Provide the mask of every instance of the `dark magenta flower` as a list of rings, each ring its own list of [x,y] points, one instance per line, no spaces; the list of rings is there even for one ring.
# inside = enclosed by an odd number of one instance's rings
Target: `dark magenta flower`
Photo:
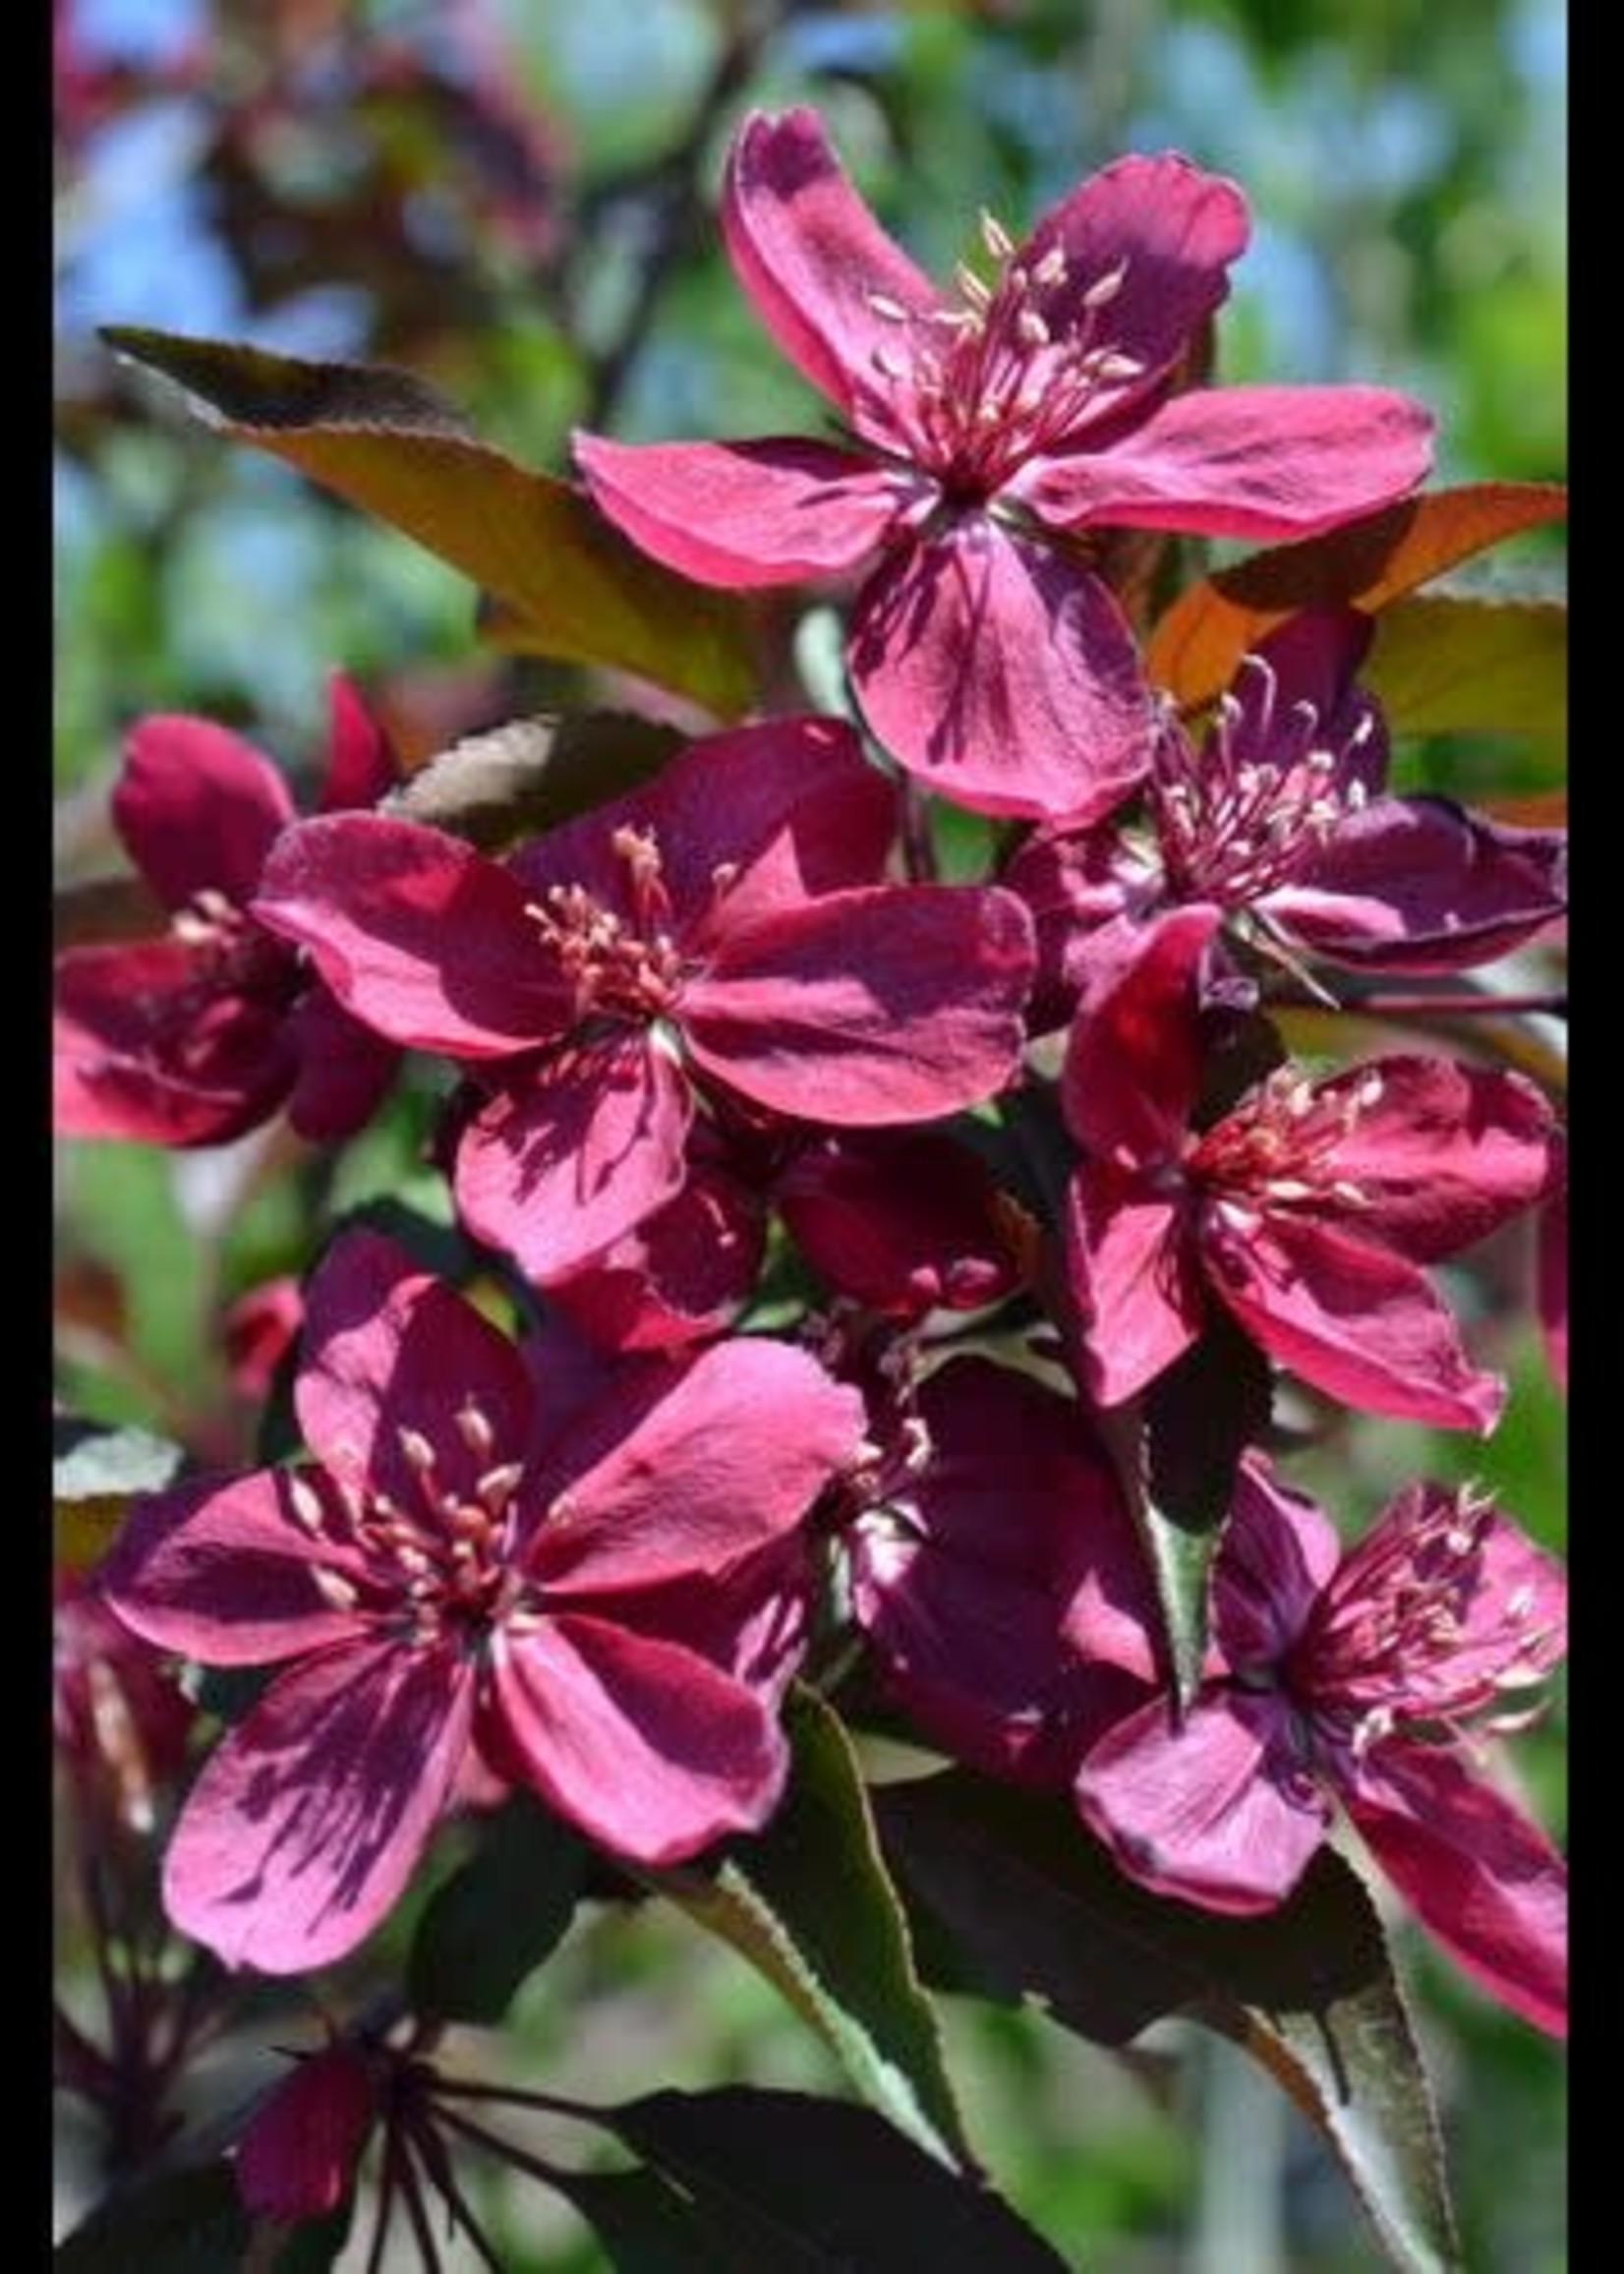
[[[1182,1722],[1162,1696],[1126,1718],[1087,1752],[1073,1786],[1080,1814],[1130,1875],[1158,1892],[1233,1914],[1269,1910],[1288,1895],[1327,1834],[1338,1803],[1421,1923],[1477,1981],[1523,2017],[1555,2034],[1566,2030],[1566,1869],[1560,1854],[1487,1775],[1476,1739],[1527,1718],[1503,1710],[1557,1663],[1565,1649],[1566,1584],[1561,1568],[1483,1499],[1423,1483],[1409,1486],[1346,1553],[1326,1517],[1248,1453],[1216,1565],[1213,1604],[1215,1662]]]
[[[1331,1397],[1378,1413],[1486,1432],[1498,1415],[1504,1385],[1472,1367],[1452,1317],[1422,1270],[1480,1239],[1538,1198],[1548,1174],[1552,1117],[1542,1094],[1522,1077],[1436,1058],[1393,1055],[1312,1082],[1292,1067],[1278,1069],[1204,1131],[1190,1126],[1204,1070],[1197,976],[1220,916],[1206,904],[1099,935],[1070,1038],[1061,1090],[1068,1124],[1083,1152],[1068,1195],[1067,1254],[1086,1386],[1097,1402],[1111,1407],[1142,1388],[1197,1339],[1209,1303],[1221,1303],[1270,1358]]]
[[[67,948],[55,959],[54,1123],[63,1135],[137,1139],[177,1146],[217,1143],[241,1135],[286,1106],[295,1130],[316,1141],[345,1137],[370,1117],[395,1068],[397,1054],[344,1012],[305,959],[248,912],[269,849],[297,816],[280,769],[241,737],[202,718],[158,714],[134,729],[112,803],[114,826],[138,870],[172,919],[167,936]],[[336,673],[331,684],[332,729],[320,810],[371,803],[394,778],[386,745],[351,685]]]
[[[1249,222],[1240,190],[1176,154],[1125,156],[1073,191],[1017,247],[990,217],[982,222],[991,281],[961,265],[950,298],[882,231],[842,171],[813,111],[749,116],[732,146],[721,212],[737,278],[779,346],[836,408],[849,438],[623,444],[582,434],[575,451],[598,505],[645,551],[700,582],[752,588],[872,568],[855,601],[847,658],[867,720],[899,760],[937,789],[985,811],[1094,820],[1118,803],[1145,774],[1152,722],[1130,629],[1090,552],[1099,532],[1130,527],[1259,539],[1305,537],[1407,495],[1428,471],[1430,418],[1408,398],[1370,387],[1251,386],[1176,391],[1190,349],[1228,292],[1227,267],[1246,246]]]
[[[804,1585],[798,1528],[811,1502],[858,1443],[861,1402],[801,1353],[761,1339],[711,1348],[685,1367],[661,1360],[538,1370],[477,1311],[377,1235],[355,1232],[336,1245],[312,1280],[296,1406],[313,1464],[200,1480],[138,1501],[105,1567],[107,1599],[137,1634],[206,1663],[280,1668],[246,1718],[229,1729],[194,1786],[166,1857],[165,1899],[177,1925],[230,1963],[300,1972],[341,1956],[377,1924],[404,1887],[436,1825],[480,1769],[530,1786],[563,1817],[615,1853],[660,1864],[763,1822],[778,1798],[787,1760],[775,1707],[798,1649]]]
[[[892,1125],[949,1112],[996,1093],[1017,1068],[1034,947],[1025,906],[1000,889],[880,882],[895,832],[896,795],[841,722],[804,718],[745,728],[694,743],[652,784],[538,839],[501,864],[435,829],[385,816],[332,816],[288,833],[267,865],[255,912],[308,950],[345,1008],[397,1042],[470,1062],[486,1100],[458,1137],[452,1182],[463,1220],[543,1282],[599,1253],[676,1195],[685,1175],[684,1141],[699,1095],[715,1090],[775,1112],[837,1126]]]
[[[287,2225],[322,2218],[342,2204],[353,2187],[359,2161],[387,2092],[388,2070],[364,2046],[339,2038],[298,2061],[259,2105],[240,2137],[235,2168],[239,2194],[251,2215]]]
[[[1210,903],[1247,938],[1357,967],[1414,973],[1457,970],[1486,962],[1524,943],[1566,911],[1566,832],[1501,826],[1442,796],[1388,793],[1386,729],[1379,708],[1355,682],[1374,625],[1350,609],[1299,612],[1247,658],[1199,749],[1169,705],[1160,720],[1142,820],[1080,834],[1046,832],[1020,850],[1003,880],[1028,900],[1038,923],[1042,1022],[1063,1022],[1091,931],[1120,914],[1141,920],[1171,904]]]

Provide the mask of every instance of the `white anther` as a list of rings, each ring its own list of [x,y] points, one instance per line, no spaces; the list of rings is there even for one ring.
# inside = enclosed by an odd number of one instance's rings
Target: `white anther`
[[[456,1416],[456,1426],[465,1445],[477,1459],[487,1460],[493,1448],[494,1433],[490,1420],[479,1406],[470,1398],[459,1410]]]
[[[1115,351],[1109,351],[1089,360],[1094,378],[1109,384],[1126,381],[1142,376],[1146,368],[1142,361]]]
[[[1125,259],[1115,267],[1101,275],[1082,295],[1082,304],[1085,309],[1097,310],[1115,299],[1123,287],[1129,264]]]
[[[1068,271],[1063,248],[1057,244],[1045,253],[1032,271],[1032,282],[1047,289],[1066,282]],[[1095,305],[1088,296],[1084,295],[1084,305]]]
[[[432,1444],[421,1432],[408,1427],[397,1429],[397,1441],[402,1455],[410,1467],[420,1476],[428,1476],[435,1468],[435,1456]]]
[[[313,1535],[319,1535],[324,1528],[324,1511],[320,1497],[307,1478],[292,1474],[288,1479],[288,1491],[292,1514],[301,1527]]]
[[[324,1565],[316,1565],[312,1575],[318,1590],[330,1606],[342,1612],[353,1609],[359,1599],[357,1589],[337,1572]]]
[[[493,1512],[498,1511],[512,1495],[524,1473],[524,1463],[515,1461],[496,1466],[480,1477],[476,1485],[477,1495],[486,1508]]]
[[[1018,312],[1015,321],[1016,333],[1022,344],[1034,348],[1050,345],[1051,335],[1048,325],[1035,310],[1024,308]]]
[[[906,322],[909,319],[909,312],[904,306],[890,296],[874,290],[867,290],[864,295],[867,305],[876,316],[889,322]]]
[[[1015,243],[1005,228],[990,211],[983,209],[980,215],[980,231],[983,243],[994,260],[1001,262],[1007,260],[1015,251]]]

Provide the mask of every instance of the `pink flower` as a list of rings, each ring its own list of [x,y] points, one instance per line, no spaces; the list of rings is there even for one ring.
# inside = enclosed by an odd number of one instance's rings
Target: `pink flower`
[[[55,962],[54,1078],[55,1126],[64,1135],[138,1139],[179,1147],[223,1142],[266,1121],[285,1104],[296,1131],[317,1141],[346,1137],[368,1119],[395,1069],[396,1053],[346,1015],[301,956],[266,931],[249,911],[269,849],[296,817],[282,772],[247,741],[204,719],[160,714],[142,721],[131,734],[113,803],[114,824],[136,866],[173,919],[165,937],[67,948]],[[347,681],[335,673],[331,685],[332,730],[321,810],[371,802],[392,779],[387,747]]]
[[[472,1062],[485,1099],[457,1139],[453,1184],[463,1220],[540,1281],[572,1268],[643,1221],[678,1191],[697,1089],[835,1126],[893,1125],[954,1110],[996,1093],[1016,1070],[1033,954],[1030,921],[1020,902],[997,889],[880,883],[895,829],[895,794],[840,722],[804,718],[745,728],[696,742],[653,784],[532,842],[504,865],[431,828],[381,816],[333,816],[288,833],[268,862],[255,913],[306,947],[346,1008],[397,1042]]]
[[[711,1349],[685,1367],[658,1360],[531,1375],[520,1353],[474,1309],[378,1236],[355,1232],[333,1248],[312,1282],[296,1408],[314,1464],[198,1481],[138,1502],[107,1563],[107,1599],[139,1635],[205,1662],[280,1667],[249,1715],[229,1730],[195,1783],[166,1858],[165,1899],[176,1925],[224,1958],[271,1972],[305,1971],[345,1953],[378,1922],[404,1887],[436,1825],[479,1768],[529,1785],[563,1817],[613,1852],[654,1864],[679,1859],[770,1814],[786,1769],[775,1705],[798,1650],[804,1586],[798,1527],[811,1501],[856,1447],[861,1403],[801,1353],[759,1339]]]
[[[1197,972],[1220,918],[1217,908],[1201,904],[1099,936],[1068,1048],[1061,1091],[1068,1123],[1083,1153],[1068,1191],[1067,1256],[1086,1384],[1097,1402],[1112,1407],[1152,1381],[1198,1337],[1209,1303],[1220,1302],[1271,1358],[1331,1397],[1378,1413],[1486,1431],[1497,1417],[1504,1385],[1471,1366],[1454,1321],[1421,1269],[1471,1245],[1537,1200],[1547,1177],[1552,1116],[1541,1094],[1522,1077],[1435,1058],[1397,1055],[1348,1069],[1315,1084],[1290,1066],[1279,1069],[1207,1129],[1190,1127],[1204,1070]]]
[[[1566,1871],[1560,1854],[1482,1773],[1469,1738],[1474,1724],[1493,1732],[1495,1711],[1553,1667],[1565,1650],[1566,1591],[1562,1570],[1483,1499],[1421,1483],[1407,1487],[1346,1554],[1330,1523],[1308,1500],[1279,1485],[1259,1455],[1247,1454],[1217,1563],[1213,1606],[1218,1664],[1181,1723],[1164,1697],[1142,1707],[1100,1739],[1084,1758],[1073,1788],[1080,1813],[1130,1875],[1153,1889],[1226,1913],[1263,1912],[1287,1896],[1327,1833],[1336,1800],[1429,1933],[1491,1994],[1537,2026],[1560,2035],[1566,2026]]]
[[[1141,920],[1169,904],[1210,903],[1247,937],[1360,967],[1422,974],[1482,964],[1522,944],[1566,911],[1566,833],[1500,826],[1441,796],[1396,796],[1386,792],[1387,737],[1379,707],[1354,683],[1374,627],[1356,611],[1302,611],[1248,656],[1199,751],[1169,705],[1159,724],[1142,826],[1043,834],[1020,851],[1003,880],[1027,898],[1037,919],[1044,1024],[1063,1022],[1090,931],[1123,912]]]
[[[1151,723],[1130,627],[1088,553],[1099,531],[1131,527],[1247,538],[1304,537],[1406,496],[1428,470],[1430,420],[1417,403],[1373,387],[1176,388],[1193,343],[1227,293],[1227,268],[1247,241],[1247,212],[1238,188],[1174,154],[1121,158],[1060,202],[1019,247],[989,217],[982,222],[991,282],[961,266],[946,298],[883,231],[842,173],[813,111],[745,120],[729,158],[721,219],[736,276],[779,346],[839,412],[848,442],[783,439],[628,445],[579,435],[575,452],[600,508],[648,553],[701,582],[744,588],[831,576],[874,564],[855,601],[848,657],[868,723],[903,765],[955,799],[993,812],[1098,819],[1144,775]]]

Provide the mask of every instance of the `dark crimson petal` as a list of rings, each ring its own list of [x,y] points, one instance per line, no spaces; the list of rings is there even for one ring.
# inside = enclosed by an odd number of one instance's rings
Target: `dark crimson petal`
[[[1316,1087],[1316,1098],[1330,1102],[1364,1093],[1379,1079],[1380,1090],[1373,1102],[1361,1104],[1350,1131],[1323,1156],[1325,1170],[1361,1195],[1353,1225],[1358,1237],[1384,1244],[1417,1263],[1436,1262],[1475,1243],[1536,1201],[1545,1187],[1550,1164],[1551,1111],[1541,1092],[1524,1077],[1436,1057],[1393,1056],[1354,1067]]]
[[[876,1126],[940,1116],[992,1096],[1015,1075],[1024,1038],[1021,1015],[1032,978],[1034,953],[1030,919],[1021,902],[996,888],[920,885],[833,893],[722,941],[707,970],[687,985],[682,1006],[686,1037],[695,1066],[758,1103],[798,1117],[842,1126]]]
[[[760,1828],[780,1797],[787,1764],[786,1745],[768,1702],[680,1643],[635,1633],[572,1611],[522,1635],[502,1634],[493,1661],[497,1712],[517,1768],[558,1814],[613,1852],[654,1866],[683,1860],[727,1834]]]
[[[1422,480],[1431,464],[1431,415],[1408,397],[1367,385],[1202,387],[1171,398],[1131,433],[1095,450],[1041,460],[1021,483],[1021,496],[1043,518],[1069,529],[1102,524],[1256,539],[1292,539],[1318,533],[1403,497]]]
[[[335,1476],[388,1494],[406,1511],[422,1515],[422,1486],[400,1446],[402,1429],[427,1439],[435,1454],[436,1484],[462,1497],[473,1498],[478,1478],[492,1467],[523,1457],[532,1429],[533,1402],[528,1373],[515,1346],[461,1296],[421,1269],[391,1238],[357,1228],[335,1240],[309,1284],[295,1405],[306,1442]],[[494,1446],[487,1454],[470,1447],[457,1416],[472,1404],[490,1423]]]
[[[1070,1021],[1083,974],[1078,956],[1089,936],[1129,909],[1156,884],[1137,869],[1116,829],[1102,828],[1078,837],[1040,835],[1028,840],[1003,871],[998,881],[1023,899],[1033,914],[1038,948],[1038,979],[1027,1019],[1034,1033],[1046,1033]]]
[[[1308,1496],[1284,1485],[1263,1455],[1253,1450],[1243,1457],[1214,1577],[1213,1603],[1215,1636],[1230,1666],[1273,1665],[1283,1659],[1302,1634],[1339,1564],[1342,1545],[1334,1527]]]
[[[1198,1337],[1204,1315],[1200,1280],[1175,1205],[1157,1194],[1135,1188],[1109,1169],[1084,1162],[1072,1179],[1068,1195],[1065,1237],[1068,1280],[1087,1390],[1097,1404],[1111,1408],[1136,1393],[1166,1370]]]
[[[1001,1224],[999,1189],[979,1158],[942,1133],[917,1131],[829,1138],[802,1151],[775,1186],[776,1202],[793,1238],[814,1266],[840,1290],[880,1311],[914,1317],[938,1307],[972,1310],[1002,1299],[1020,1283],[1020,1266]]]
[[[981,811],[1089,824],[1119,806],[1143,779],[1151,756],[1151,715],[1131,633],[1107,585],[1077,562],[971,512],[929,541],[899,546],[865,585],[853,609],[847,660],[867,723],[902,766],[939,793]]]
[[[237,1477],[202,1479],[135,1500],[100,1570],[101,1592],[123,1622],[148,1642],[211,1665],[258,1665],[297,1657],[359,1638],[365,1631],[365,1611],[336,1607],[316,1583],[316,1570],[327,1567],[359,1592],[368,1583],[368,1559],[356,1548],[314,1538],[294,1517],[293,1471],[265,1470]]]
[[[836,576],[856,566],[883,543],[901,509],[925,490],[920,479],[829,444],[794,438],[628,444],[577,432],[572,448],[598,508],[645,553],[695,581],[720,587],[749,589]]]
[[[226,1734],[192,1789],[164,1862],[164,1898],[172,1922],[233,1968],[244,1963],[268,1973],[306,1973],[345,1955],[382,1920],[406,1886],[445,1808],[467,1747],[474,1687],[474,1669],[451,1650],[413,1650],[392,1639],[373,1646],[332,1648],[280,1674],[247,1717]]]
[[[1173,908],[1141,925],[1122,918],[1088,938],[1073,966],[1081,984],[1062,1076],[1061,1093],[1068,1126],[1079,1144],[1099,1160],[1125,1168],[1161,1166],[1181,1158],[1203,1073],[1199,980],[1204,959],[1221,922],[1221,910],[1205,904]]]
[[[473,1235],[510,1254],[530,1277],[541,1283],[580,1265],[674,1196],[682,1183],[685,1139],[693,1106],[686,1077],[662,1046],[640,1030],[620,1030],[589,1042],[573,1043],[513,1073],[463,1131],[457,1146],[453,1182],[458,1209]]]
[[[833,1382],[809,1355],[764,1338],[747,1337],[714,1346],[666,1377],[665,1392],[627,1402],[627,1427],[591,1466],[576,1473],[532,1541],[527,1563],[552,1603],[595,1603],[725,1569],[794,1529],[822,1488],[856,1452],[863,1426],[863,1403],[854,1388]],[[590,1414],[579,1425],[583,1440],[590,1443],[598,1428]],[[620,1403],[619,1387],[610,1376],[605,1402]]]
[[[671,1348],[719,1332],[745,1303],[755,1284],[765,1244],[766,1206],[763,1196],[721,1164],[692,1162],[679,1193],[578,1270],[549,1280],[549,1302],[593,1340],[617,1351]]]
[[[1511,951],[1567,912],[1567,833],[1501,827],[1441,797],[1380,798],[1361,813],[1350,814],[1286,883],[1272,890],[1259,904],[1271,923],[1317,954],[1352,966],[1424,974],[1478,966]]]
[[[290,2224],[325,2216],[344,2200],[355,2181],[358,2160],[377,2110],[377,2095],[369,2059],[358,2046],[339,2041],[299,2062],[261,2103],[241,2134],[235,2164],[236,2182],[245,2206],[254,2216]]]
[[[740,128],[729,156],[722,206],[723,233],[738,280],[779,347],[837,406],[852,414],[884,389],[876,389],[875,351],[896,346],[897,325],[874,310],[874,293],[914,314],[940,306],[939,291],[883,230],[846,178],[815,110],[800,107],[779,114],[752,113]]]
[[[1567,1874],[1565,1862],[1544,1834],[1451,1751],[1392,1741],[1372,1747],[1350,1772],[1343,1791],[1349,1814],[1383,1869],[1429,1933],[1488,1994],[1537,2027],[1560,2037],[1567,2031]]]
[[[1162,1697],[1118,1723],[1085,1755],[1073,1789],[1083,1822],[1105,1842],[1123,1870],[1145,1887],[1220,1912],[1244,1915],[1270,1910],[1287,1897],[1325,1837],[1331,1810],[1320,1789],[1294,1765],[1289,1711],[1278,1699],[1211,1689],[1199,1696],[1181,1725]]]
[[[574,1020],[574,994],[546,950],[522,886],[502,867],[435,828],[379,815],[341,814],[305,822],[287,831],[267,864],[253,912],[261,922],[307,948],[331,990],[356,1018],[400,1044],[474,1060],[504,1056],[562,1035]]]
[[[329,677],[329,739],[327,763],[319,800],[320,813],[373,806],[395,785],[398,778],[396,762],[383,729],[372,716],[353,681],[336,671]]]
[[[201,717],[161,714],[140,720],[127,739],[124,767],[112,797],[113,823],[137,866],[167,906],[177,908],[202,890],[212,889],[234,905],[246,905],[253,896],[269,846],[295,814],[289,786],[273,763],[243,738]]]
[[[316,982],[290,1015],[287,1034],[298,1061],[298,1076],[287,1107],[289,1122],[299,1135],[317,1143],[341,1141],[365,1125],[379,1105],[400,1065],[400,1049],[352,1017],[321,982]]]
[[[1200,1244],[1210,1282],[1242,1325],[1273,1359],[1329,1396],[1363,1410],[1488,1433],[1498,1417],[1506,1393],[1501,1377],[1473,1368],[1453,1318],[1415,1264],[1323,1222],[1293,1217],[1282,1209],[1246,1227],[1224,1222],[1215,1208],[1204,1219]]]
[[[1088,344],[1131,359],[1143,367],[1140,377],[1099,391],[1087,427],[1154,387],[1183,355],[1201,323],[1228,297],[1228,266],[1245,249],[1250,232],[1246,202],[1235,183],[1200,169],[1176,152],[1125,156],[1092,176],[1045,215],[1015,257],[1029,276],[1056,247],[1066,259],[1063,279],[1033,292],[1033,300],[1055,337],[1086,325]],[[1090,322],[1083,296],[1120,267],[1122,283]]]

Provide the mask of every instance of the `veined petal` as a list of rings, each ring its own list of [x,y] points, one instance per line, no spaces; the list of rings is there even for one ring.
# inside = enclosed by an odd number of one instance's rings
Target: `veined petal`
[[[1159,1698],[1116,1725],[1090,1749],[1077,1773],[1073,1792],[1082,1821],[1105,1842],[1124,1871],[1144,1886],[1220,1912],[1244,1915],[1273,1909],[1290,1894],[1324,1837],[1331,1811],[1323,1794],[1293,1761],[1287,1712],[1275,1699],[1210,1690],[1199,1697],[1180,1726],[1166,1699]]]
[[[646,554],[702,584],[746,589],[825,578],[852,568],[876,550],[922,482],[834,445],[794,438],[628,444],[577,432],[572,450],[600,509]]]
[[[1123,803],[1149,766],[1153,723],[1131,634],[1107,585],[1076,562],[971,512],[926,542],[899,546],[869,580],[853,608],[847,656],[864,717],[893,755],[932,790],[980,811],[1090,824]]]
[[[1567,2028],[1567,1874],[1565,1861],[1544,1834],[1486,1781],[1473,1775],[1445,1748],[1424,1748],[1394,1740],[1370,1749],[1350,1775],[1343,1794],[1350,1816],[1378,1862],[1426,1929],[1487,1993],[1537,2027],[1563,2037]]]
[[[788,1750],[771,1710],[756,1693],[682,1645],[572,1612],[552,1617],[533,1633],[500,1639],[494,1661],[495,1701],[505,1737],[525,1778],[559,1814],[613,1852],[655,1865],[682,1860],[728,1833],[759,1828],[782,1792]]]
[[[709,968],[685,989],[682,1018],[693,1061],[706,1073],[773,1110],[839,1126],[880,1126],[946,1114],[993,1095],[1015,1076],[1024,1038],[1021,1015],[1035,965],[1031,920],[1022,903],[996,888],[918,885],[829,894],[722,941]]]
[[[1387,390],[1361,385],[1202,387],[1172,398],[1139,427],[1099,449],[1046,459],[1021,479],[1021,496],[1041,517],[1069,530],[1099,524],[1245,538],[1288,539],[1312,535],[1404,497],[1424,478],[1431,461],[1432,419],[1419,403]]]
[[[938,290],[882,228],[845,176],[815,110],[801,107],[779,114],[754,113],[743,122],[730,151],[722,205],[723,234],[738,279],[777,344],[814,385],[849,414],[876,391],[875,352],[894,342],[896,326],[876,310],[874,296],[917,315],[941,304]]]
[[[560,1036],[573,1020],[573,993],[547,953],[521,884],[501,866],[437,829],[381,815],[340,814],[305,822],[287,832],[267,864],[253,913],[269,928],[305,946],[341,1005],[377,1031],[405,1046],[476,1059],[505,1056]]]
[[[1276,1361],[1329,1396],[1363,1410],[1487,1433],[1497,1419],[1505,1394],[1501,1377],[1473,1369],[1452,1316],[1415,1264],[1326,1223],[1279,1211],[1244,1226],[1224,1220],[1216,1208],[1207,1209],[1200,1235],[1209,1282],[1247,1332]]]
[[[1161,1167],[1181,1159],[1203,1074],[1199,978],[1203,960],[1221,922],[1221,910],[1199,903],[1169,910],[1141,925],[1124,917],[1092,934],[1073,963],[1081,984],[1062,1076],[1062,1101],[1071,1133],[1093,1158],[1125,1169]]]
[[[1131,1396],[1165,1370],[1198,1337],[1204,1313],[1200,1285],[1175,1206],[1168,1198],[1133,1188],[1110,1169],[1084,1162],[1069,1186],[1066,1219],[1066,1266],[1088,1393],[1099,1406],[1112,1407]]]
[[[281,1674],[248,1716],[228,1732],[193,1787],[165,1859],[164,1897],[172,1921],[232,1967],[247,1964],[268,1973],[305,1973],[344,1955],[380,1922],[405,1887],[444,1810],[468,1742],[474,1673],[451,1650],[414,1651],[390,1642],[329,1650]]]
[[[505,1251],[538,1282],[579,1265],[671,1198],[680,1190],[692,1101],[687,1078],[663,1047],[642,1030],[621,1030],[595,1041],[572,1043],[515,1071],[461,1133],[452,1179],[459,1210],[474,1235]]]
[[[276,766],[244,738],[204,719],[160,713],[140,720],[127,738],[124,767],[111,798],[114,827],[144,876],[167,906],[178,908],[200,891],[210,889],[235,905],[246,905],[254,892],[270,845],[296,813],[288,784]]]

